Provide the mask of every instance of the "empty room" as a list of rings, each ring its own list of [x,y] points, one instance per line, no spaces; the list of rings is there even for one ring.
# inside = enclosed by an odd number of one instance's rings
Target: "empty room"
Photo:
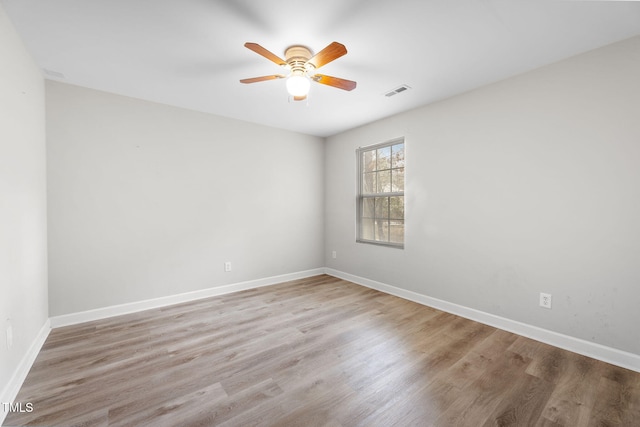
[[[224,0],[0,0],[0,426],[638,426],[640,415],[640,1],[332,0],[323,2]]]

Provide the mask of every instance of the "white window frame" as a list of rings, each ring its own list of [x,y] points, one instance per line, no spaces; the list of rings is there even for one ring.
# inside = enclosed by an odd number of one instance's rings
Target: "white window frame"
[[[357,165],[357,192],[356,203],[357,207],[356,230],[356,242],[385,246],[403,249],[404,247],[406,224],[406,215],[404,211],[405,201],[405,191],[406,181],[403,183],[403,191],[393,191],[365,193],[363,187],[363,178],[364,172],[363,157],[363,153],[387,147],[391,147],[402,143],[405,154],[405,162],[406,160],[406,145],[404,136],[381,143],[363,147],[359,147],[356,151]],[[391,242],[390,229],[388,231],[389,235],[386,240],[369,239],[364,237],[363,229],[364,201],[366,199],[376,198],[393,197],[402,197],[403,205],[403,212],[402,216],[403,228],[402,243],[398,242]],[[389,228],[392,222],[390,211],[387,217],[383,218],[389,221]],[[402,168],[404,173],[406,169],[406,163]]]

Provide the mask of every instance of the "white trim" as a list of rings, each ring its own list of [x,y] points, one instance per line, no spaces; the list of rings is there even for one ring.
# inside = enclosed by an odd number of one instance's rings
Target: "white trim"
[[[50,319],[52,328],[57,328],[111,317],[120,315],[133,313],[150,309],[158,308],[180,303],[201,299],[249,289],[272,285],[288,281],[300,279],[325,273],[323,268],[309,270],[231,284],[195,291],[157,298],[101,308],[80,312],[51,317]]]
[[[47,319],[18,365],[8,384],[5,386],[0,395],[0,403],[13,403],[23,383],[51,330],[49,318]],[[9,412],[4,410],[4,404],[0,409],[0,425],[2,425]]]
[[[640,373],[640,355],[634,354],[581,339],[484,312],[393,286],[347,273],[329,268],[324,269],[326,274],[412,301],[510,332],[548,344],[618,366],[635,371]]]

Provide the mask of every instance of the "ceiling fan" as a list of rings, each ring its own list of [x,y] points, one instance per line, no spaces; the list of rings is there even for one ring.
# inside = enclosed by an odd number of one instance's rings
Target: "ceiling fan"
[[[354,90],[357,82],[344,79],[316,73],[315,70],[347,53],[345,46],[337,42],[332,43],[313,56],[310,50],[306,46],[296,45],[290,47],[285,50],[285,60],[279,57],[256,43],[247,42],[244,46],[275,63],[289,70],[288,74],[277,74],[244,79],[239,81],[246,84],[277,79],[286,78],[287,90],[294,100],[299,101],[306,99],[312,81],[348,91]]]

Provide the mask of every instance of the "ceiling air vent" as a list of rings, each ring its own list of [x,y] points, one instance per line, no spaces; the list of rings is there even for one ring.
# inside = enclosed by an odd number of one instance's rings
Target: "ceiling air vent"
[[[386,97],[390,97],[405,91],[411,88],[408,85],[404,84],[386,93],[385,94]]]

